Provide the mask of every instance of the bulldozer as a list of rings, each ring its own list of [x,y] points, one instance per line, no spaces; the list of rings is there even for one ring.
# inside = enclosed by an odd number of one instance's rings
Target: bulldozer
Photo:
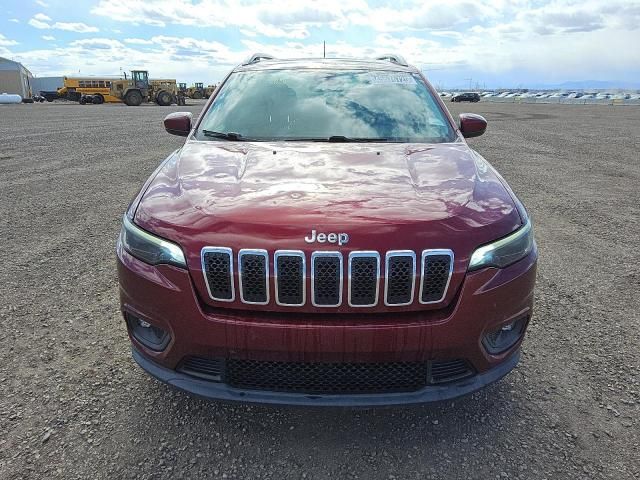
[[[188,88],[187,91],[187,96],[192,99],[201,99],[205,97],[205,89],[203,83],[194,83],[194,86]]]
[[[111,82],[111,95],[121,99],[127,106],[139,106],[143,101],[150,102],[154,102],[161,106],[168,106],[174,103],[180,105],[184,105],[184,96],[178,94],[177,86],[175,80],[149,80],[148,71],[134,70],[131,73],[131,78],[127,78],[120,80],[115,80]]]

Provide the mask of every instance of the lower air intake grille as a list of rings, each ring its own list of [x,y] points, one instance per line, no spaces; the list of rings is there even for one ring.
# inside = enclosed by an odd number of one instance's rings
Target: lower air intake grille
[[[430,384],[440,384],[455,381],[474,375],[474,371],[467,361],[461,359],[449,360],[436,360],[429,362],[350,363],[310,362],[283,362],[194,357],[185,357],[178,367],[179,372],[204,380],[225,383],[232,387],[253,390],[315,394],[364,394],[418,391]]]
[[[291,362],[273,362],[246,360],[227,360],[226,380],[229,385],[237,388],[314,394],[347,394],[401,392],[416,391],[426,386],[427,374],[427,362],[361,363],[313,363]]]
[[[224,360],[220,359],[210,359],[199,357],[186,357],[181,363],[177,370],[181,372],[196,377],[208,380],[220,381],[223,369]]]
[[[440,383],[444,383],[464,378],[473,375],[474,372],[471,366],[464,360],[457,359],[455,360],[450,360],[432,361],[430,370],[429,383],[435,384]]]
[[[422,284],[420,301],[423,303],[432,303],[441,301],[445,294],[449,281],[452,269],[452,252],[440,253],[430,253],[424,252],[422,264]]]

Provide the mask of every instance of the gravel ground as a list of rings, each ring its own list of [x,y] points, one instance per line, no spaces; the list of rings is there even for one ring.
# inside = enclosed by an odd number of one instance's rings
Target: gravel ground
[[[604,479],[640,479],[639,407],[640,403],[640,271],[638,264],[640,229],[640,107],[494,104],[453,105],[453,109],[482,113],[490,120],[488,133],[469,142],[497,167],[526,204],[534,220],[540,252],[536,313],[526,340],[521,365],[502,381],[478,393],[453,402],[408,408],[363,410],[282,408],[211,403],[174,391],[147,376],[133,363],[118,303],[114,247],[124,209],[147,176],[182,141],[163,132],[161,118],[178,107],[83,106],[68,104],[0,106],[0,478],[264,478],[279,479],[323,478],[446,479],[459,478]],[[187,108],[197,114],[202,103]]]

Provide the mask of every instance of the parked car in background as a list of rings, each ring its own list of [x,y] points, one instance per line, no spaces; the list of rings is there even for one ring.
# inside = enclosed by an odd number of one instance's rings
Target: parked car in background
[[[461,93],[454,95],[451,99],[452,102],[478,102],[482,99],[481,98],[479,94],[474,92],[464,92],[466,93]]]

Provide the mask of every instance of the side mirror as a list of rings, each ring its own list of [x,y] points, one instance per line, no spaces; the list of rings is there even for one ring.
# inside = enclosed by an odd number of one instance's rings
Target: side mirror
[[[479,115],[470,113],[465,113],[459,115],[460,121],[460,129],[462,133],[465,138],[470,138],[480,136],[485,133],[487,126],[487,122],[485,118]]]
[[[164,127],[167,132],[173,135],[186,136],[190,133],[192,124],[192,114],[189,112],[175,112],[166,116],[164,120]]]

